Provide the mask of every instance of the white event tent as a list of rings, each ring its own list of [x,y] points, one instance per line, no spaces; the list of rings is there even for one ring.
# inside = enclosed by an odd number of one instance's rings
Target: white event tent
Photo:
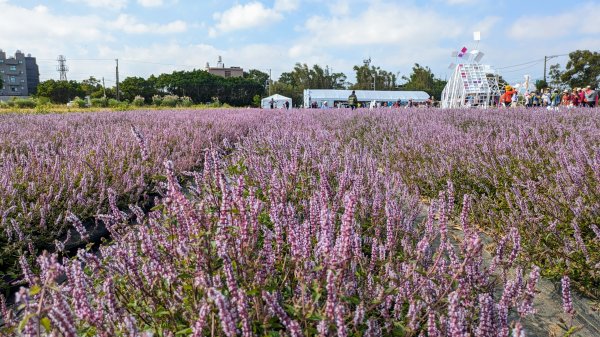
[[[355,93],[359,102],[367,105],[371,102],[401,102],[404,104],[411,100],[415,103],[428,101],[426,100],[431,96],[423,91],[390,91],[368,90],[355,90]],[[352,92],[352,90],[320,89],[305,89],[303,93],[304,102],[304,107],[310,107],[315,101],[320,108],[323,102],[327,102],[328,107],[334,107],[335,102],[336,103],[346,104],[349,96]]]
[[[292,105],[292,99],[278,94],[276,94],[262,99],[261,102],[261,107],[264,109],[270,109],[271,107],[271,101],[273,101],[273,108],[285,108],[285,102],[289,102],[289,106],[291,109]]]

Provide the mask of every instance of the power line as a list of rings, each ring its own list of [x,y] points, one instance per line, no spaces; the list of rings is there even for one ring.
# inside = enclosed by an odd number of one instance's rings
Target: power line
[[[529,65],[519,69],[506,71],[503,71],[503,73],[512,73],[522,71],[533,67],[537,65],[538,65],[544,61],[543,59],[542,59],[533,64]]]
[[[502,67],[498,67],[495,69],[504,69],[517,67],[521,66],[526,65],[537,62],[538,63],[544,60],[543,57],[542,59],[538,59],[536,60],[523,63],[509,66]]]

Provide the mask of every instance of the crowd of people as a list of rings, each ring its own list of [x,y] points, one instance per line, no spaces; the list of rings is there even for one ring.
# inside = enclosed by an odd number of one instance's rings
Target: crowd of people
[[[545,89],[540,92],[536,91],[526,92],[521,96],[515,89],[510,86],[506,86],[504,92],[500,97],[499,104],[504,107],[514,107],[518,106],[533,107],[557,107],[561,106],[568,107],[594,107],[598,106],[598,102],[599,96],[598,91],[593,89],[589,85],[584,88],[575,88],[571,90],[564,90],[561,92],[557,89]]]

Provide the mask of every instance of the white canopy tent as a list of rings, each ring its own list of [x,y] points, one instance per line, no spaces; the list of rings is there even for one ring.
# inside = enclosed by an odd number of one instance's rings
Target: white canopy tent
[[[415,103],[428,101],[430,95],[423,91],[388,91],[366,90],[355,90],[358,101],[364,104],[368,104],[374,101],[382,103],[385,102],[401,102],[405,103],[411,100]],[[323,102],[327,102],[329,107],[334,107],[334,103],[346,103],[349,95],[352,93],[352,90],[318,89],[304,89],[304,107],[310,107],[312,102],[316,102],[319,108],[321,107]]]
[[[261,108],[266,109],[270,109],[271,107],[271,102],[273,102],[273,107],[274,109],[279,108],[285,108],[285,102],[289,102],[289,106],[291,109],[292,105],[292,99],[278,94],[276,94],[262,99],[261,102]]]

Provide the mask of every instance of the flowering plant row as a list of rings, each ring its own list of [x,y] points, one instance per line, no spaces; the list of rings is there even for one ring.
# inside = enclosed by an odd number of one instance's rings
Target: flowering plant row
[[[162,158],[171,158],[178,170],[190,170],[201,164],[203,150],[213,142],[219,142],[224,138],[235,139],[245,133],[253,124],[260,122],[260,117],[249,119],[243,114],[230,111],[183,112],[179,111],[139,111],[141,112],[47,115],[1,115],[0,121],[0,289],[6,288],[19,274],[17,267],[18,256],[25,251],[32,255],[55,246],[70,248],[80,242],[78,232],[73,229],[74,219],[79,218],[88,229],[98,226],[94,216],[107,210],[111,190],[118,206],[126,208],[130,204],[147,208],[151,203],[155,185],[162,180]]]
[[[173,155],[173,151],[157,153],[159,146],[177,146],[198,135],[195,129],[173,131],[178,137],[165,142],[166,133],[135,127],[129,142],[133,156],[152,157],[153,172],[167,172],[155,183],[161,196],[152,212],[145,212],[129,201],[117,202],[117,196],[128,194],[106,187],[107,202],[91,214],[108,229],[112,241],[102,246],[98,254],[83,249],[70,261],[57,254],[43,254],[30,266],[24,256],[19,262],[29,288],[23,288],[18,296],[21,313],[18,317],[5,310],[6,328],[23,334],[104,335],[256,335],[275,334],[302,335],[508,336],[510,328],[520,336],[520,319],[535,311],[532,300],[540,273],[562,279],[564,312],[574,315],[570,294],[571,281],[591,296],[598,281],[598,197],[598,122],[591,109],[566,113],[519,110],[494,114],[486,111],[415,109],[400,111],[296,111],[265,114],[256,110],[221,111],[221,115],[205,116],[202,122],[221,125],[220,142],[210,150]],[[484,261],[482,230],[490,234],[495,253],[489,261]],[[82,214],[71,208],[65,215],[85,239],[88,229],[77,222]],[[193,160],[193,165],[182,165],[167,159]],[[418,200],[428,196],[427,209]],[[457,222],[460,236],[450,227]],[[149,114],[139,118],[155,121]]]

